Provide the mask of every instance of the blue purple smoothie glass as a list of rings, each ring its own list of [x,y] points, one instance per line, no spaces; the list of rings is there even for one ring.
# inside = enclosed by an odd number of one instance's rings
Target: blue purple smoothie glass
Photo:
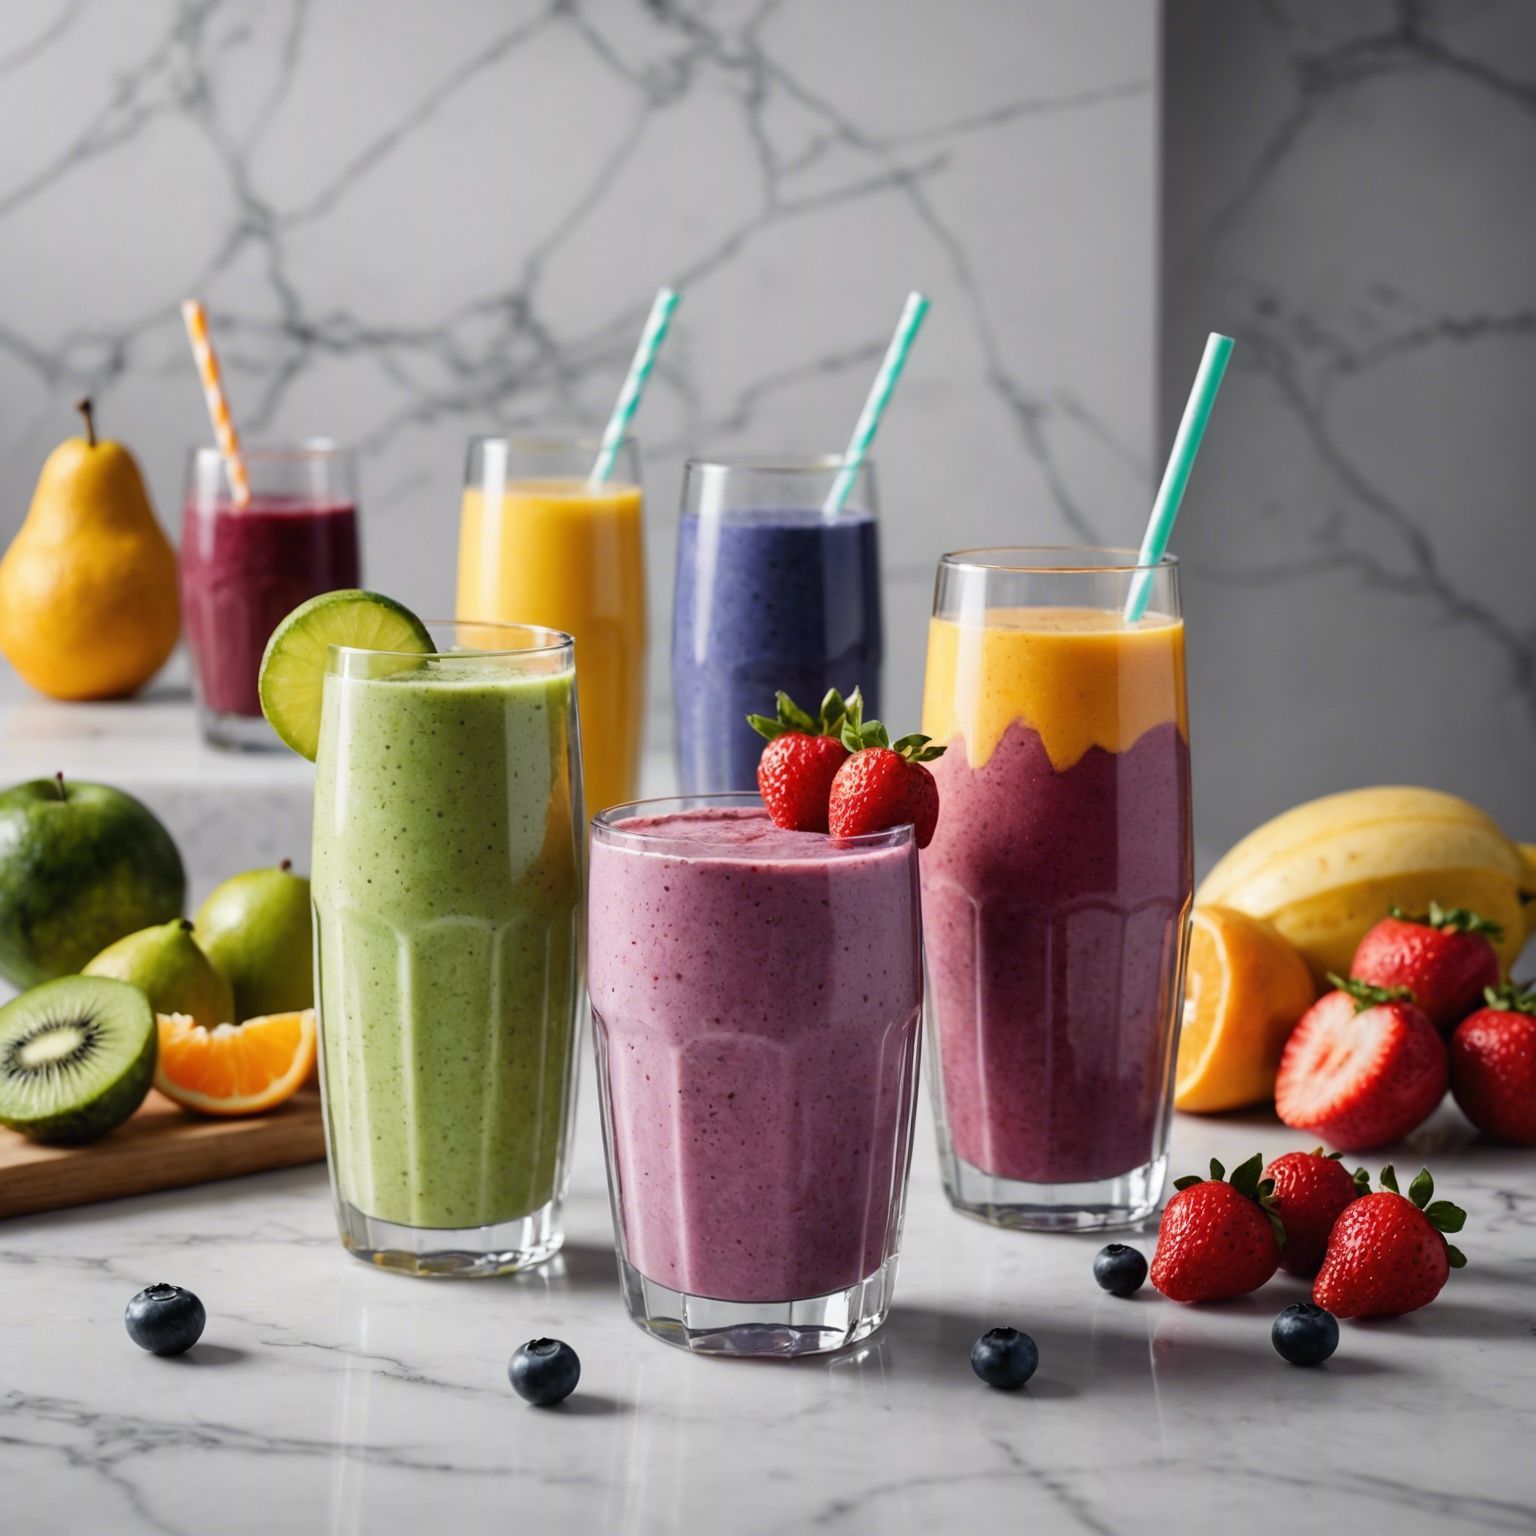
[[[687,794],[753,790],[763,742],[744,721],[747,713],[774,714],[774,693],[781,688],[811,712],[831,686],[846,694],[861,686],[868,718],[878,716],[883,648],[876,494],[873,467],[866,461],[841,513],[828,518],[820,511],[843,459],[835,455],[800,462],[751,459],[688,462],[684,482],[675,589],[672,654],[680,788]]]

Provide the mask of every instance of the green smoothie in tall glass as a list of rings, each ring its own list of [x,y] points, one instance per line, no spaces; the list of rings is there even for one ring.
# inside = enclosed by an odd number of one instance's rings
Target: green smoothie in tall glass
[[[332,1173],[345,1242],[377,1263],[424,1271],[490,1272],[536,1262],[558,1247],[558,1203],[563,1199],[580,991],[581,804],[571,644],[556,632],[515,626],[460,625],[454,650],[423,657],[336,648],[325,679],[316,782],[313,871],[323,1082]]]

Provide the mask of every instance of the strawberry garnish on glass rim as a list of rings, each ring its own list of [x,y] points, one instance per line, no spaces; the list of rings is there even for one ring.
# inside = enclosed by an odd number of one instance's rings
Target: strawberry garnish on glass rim
[[[837,689],[828,689],[814,718],[781,690],[776,693],[776,714],[772,717],[749,713],[747,723],[767,740],[757,771],[758,790],[774,824],[787,830],[828,832],[828,805],[833,778],[849,755],[840,738],[850,708],[861,715],[863,699],[857,686],[846,701]]]
[[[940,813],[937,783],[924,764],[941,756],[946,748],[915,732],[892,742],[885,726],[879,720],[863,721],[861,699],[850,698],[842,727],[842,742],[849,754],[832,782],[828,812],[829,829],[834,836],[854,837],[911,823],[919,849],[929,845]]]

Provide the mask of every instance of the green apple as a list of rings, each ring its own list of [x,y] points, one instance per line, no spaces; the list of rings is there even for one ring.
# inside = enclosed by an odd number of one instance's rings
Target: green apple
[[[289,860],[277,867],[253,870],[230,878],[216,888],[199,909],[195,924],[196,937],[207,957],[230,979],[238,1023],[257,1016],[310,1008],[314,1001],[312,912],[309,880],[292,873]]]
[[[20,989],[77,971],[103,948],[130,933],[180,916],[187,887],[181,858],[168,831],[144,805],[130,795],[104,785],[64,780],[62,773],[54,778],[24,782],[0,793],[0,975]]]
[[[231,981],[206,957],[193,935],[193,923],[183,918],[138,931],[109,946],[82,968],[85,975],[111,977],[136,986],[145,994],[156,1014],[185,1014],[210,1030],[220,1023],[236,1021]]]

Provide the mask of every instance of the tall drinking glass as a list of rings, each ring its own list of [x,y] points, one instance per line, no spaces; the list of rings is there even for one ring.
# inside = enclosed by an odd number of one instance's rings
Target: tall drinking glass
[[[846,693],[861,685],[869,718],[879,714],[883,633],[874,466],[866,460],[841,514],[828,518],[820,510],[844,460],[830,456],[797,463],[762,460],[692,461],[686,466],[676,572],[672,648],[679,782],[686,794],[754,789],[763,740],[744,721],[747,713],[774,715],[774,693],[781,688],[812,714],[829,687]]]
[[[892,1301],[910,1153],[922,993],[917,855],[910,826],[845,841],[775,828],[754,794],[643,802],[605,811],[593,823],[588,944],[599,1086],[622,1287],[631,1318],[651,1335],[701,1353],[792,1356],[837,1349],[878,1329]]]
[[[637,791],[645,708],[647,619],[638,447],[632,438],[622,442],[610,481],[594,485],[586,479],[598,454],[598,441],[481,437],[470,442],[460,521],[458,611],[461,618],[534,623],[558,628],[575,638],[580,690],[587,805],[592,810],[631,800]]]
[[[939,567],[927,659],[923,730],[949,748],[932,766],[942,797],[937,833],[922,858],[934,1101],[945,1186],[954,1206],[1002,1225],[1038,1229],[1085,1229],[1133,1223],[1154,1209],[1161,1196],[1192,884],[1192,845],[1184,641],[1174,561],[1147,568],[1152,592],[1144,618],[1127,625],[1121,614],[1138,566],[1130,550],[1025,548],[969,550],[944,556]]]
[[[225,457],[217,448],[198,448],[189,454],[180,548],[180,577],[186,636],[193,667],[199,716],[207,739],[219,746],[258,749],[282,746],[262,715],[256,684],[264,649],[275,627],[292,609],[318,593],[360,585],[356,460],[352,451],[324,438],[291,444],[247,447],[242,453],[252,496],[243,507],[234,498]]]
[[[500,1273],[538,1263],[560,1247],[579,1029],[582,824],[576,692],[571,637],[545,628],[461,622],[431,627],[438,652],[425,656],[334,647],[326,671],[316,780],[313,867],[322,1081],[329,1164],[343,1243],[354,1254],[378,1265],[419,1275]]]

